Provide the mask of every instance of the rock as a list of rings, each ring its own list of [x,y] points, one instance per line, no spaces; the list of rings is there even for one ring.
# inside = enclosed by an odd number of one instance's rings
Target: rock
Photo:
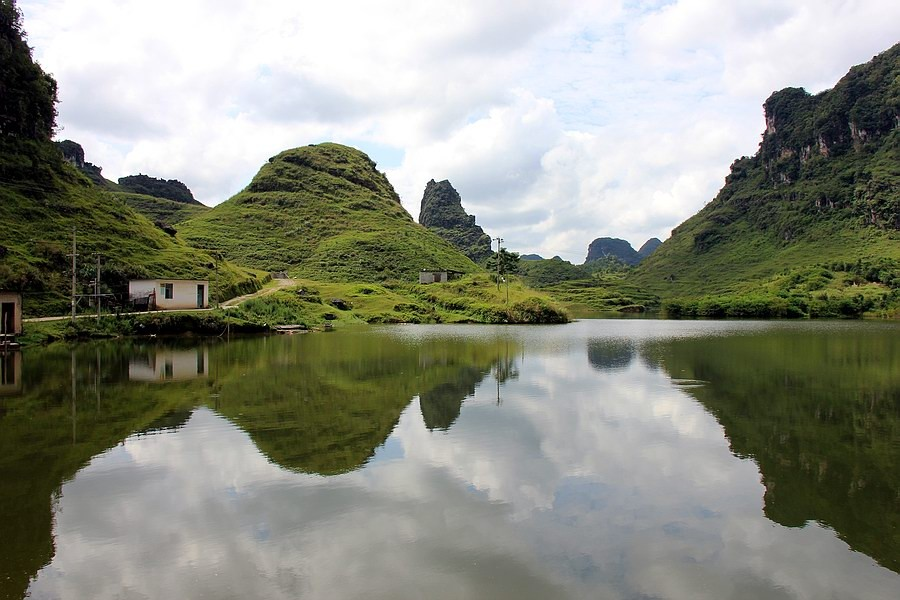
[[[329,300],[329,304],[340,310],[345,311],[352,310],[353,306],[350,302],[340,298],[333,298]]]
[[[475,262],[485,261],[492,254],[490,237],[475,222],[475,217],[466,213],[462,206],[460,195],[447,180],[437,182],[430,180],[426,186],[420,208],[419,223],[431,230],[454,246]]]

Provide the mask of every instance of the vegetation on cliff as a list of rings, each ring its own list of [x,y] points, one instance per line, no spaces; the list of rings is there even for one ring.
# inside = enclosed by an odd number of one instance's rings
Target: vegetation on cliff
[[[858,278],[845,276],[848,267],[881,265],[875,270],[885,272],[865,279],[879,293],[871,301],[871,307],[896,306],[898,281],[895,275],[900,249],[900,44],[854,68],[832,89],[813,96],[793,87],[775,93],[764,103],[767,127],[756,155],[736,160],[723,188],[712,202],[674,230],[671,238],[637,268],[633,281],[664,297],[743,296],[764,291],[774,297],[802,296],[796,306],[807,305],[804,315],[817,313],[809,307],[827,299],[825,289],[801,289],[784,281],[802,280],[811,268],[830,271],[829,279],[843,283],[832,292],[852,296],[860,295]]]

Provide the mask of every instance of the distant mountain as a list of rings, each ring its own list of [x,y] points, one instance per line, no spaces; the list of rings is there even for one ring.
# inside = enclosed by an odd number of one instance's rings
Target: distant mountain
[[[833,88],[813,96],[798,88],[787,88],[772,94],[764,104],[766,128],[756,155],[737,159],[717,196],[699,212],[673,230],[671,237],[639,267],[634,280],[664,297],[730,293],[760,289],[760,285],[776,276],[783,279],[779,288],[785,293],[813,293],[824,285],[820,278],[846,280],[848,286],[867,282],[900,288],[900,74],[900,43],[866,63],[852,68]]]
[[[602,237],[596,239],[589,244],[588,253],[584,263],[612,257],[628,265],[634,265],[640,262],[641,258],[628,241],[616,238]]]
[[[543,260],[545,259],[541,256],[537,254],[522,254],[524,255],[520,255],[520,260],[528,261],[532,261]]]
[[[420,208],[419,223],[449,242],[476,263],[486,259],[492,254],[490,237],[475,222],[475,216],[470,215],[463,209],[460,195],[447,180],[437,182],[430,180],[426,186]]]
[[[333,143],[324,143],[285,151],[269,159],[245,189],[230,199],[195,217],[179,224],[179,235],[194,245],[221,251],[231,260],[247,266],[273,271],[287,271],[296,276],[328,281],[379,281],[391,279],[416,282],[421,269],[449,269],[464,272],[478,271],[478,267],[456,248],[413,220],[403,207],[393,187],[368,156],[356,149]]]
[[[661,245],[662,245],[662,241],[655,237],[646,241],[640,248],[637,253],[642,260],[650,255]]]

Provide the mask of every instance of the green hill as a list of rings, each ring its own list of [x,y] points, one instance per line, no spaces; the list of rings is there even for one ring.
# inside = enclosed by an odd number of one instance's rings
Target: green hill
[[[86,161],[84,149],[76,142],[67,139],[55,143],[65,160],[92,181],[97,187],[114,193],[117,198],[170,233],[174,233],[173,225],[208,210],[208,207],[195,200],[189,189],[180,181],[159,179],[140,174],[119,178],[118,183],[108,180],[102,174],[102,167]]]
[[[62,161],[48,141],[18,148],[7,142],[0,147],[0,160],[6,165],[17,160],[33,160],[35,166],[18,170],[0,167],[0,177],[4,184],[0,189],[0,289],[15,289],[25,293],[24,310],[31,315],[64,314],[68,309],[71,290],[71,252],[73,228],[76,234],[78,258],[77,293],[94,293],[90,283],[95,277],[96,264],[94,254],[101,255],[101,292],[117,294],[122,301],[129,279],[165,277],[211,279],[217,262],[210,253],[193,248],[163,231],[112,195],[97,188],[84,176]],[[218,276],[223,297],[255,289],[259,286],[250,274],[229,264],[220,263]]]
[[[273,271],[289,271],[291,275],[324,281],[378,281],[390,279],[413,281],[421,269],[448,269],[466,272],[477,271],[478,267],[447,242],[413,221],[385,176],[376,170],[376,164],[360,151],[334,143],[324,143],[285,151],[270,159],[242,192],[199,216],[179,224],[179,235],[190,244],[200,247],[221,250],[229,260],[255,268]]]
[[[900,44],[854,68],[832,89],[813,96],[801,89],[790,88],[774,93],[764,104],[767,128],[756,156],[736,159],[720,193],[698,213],[674,229],[671,237],[635,270],[633,281],[664,298],[757,293],[786,296],[799,295],[811,300],[831,292],[865,296],[860,303],[863,309],[897,300],[900,283],[900,65]]]
[[[168,230],[181,222],[207,212],[210,208],[200,203],[187,203],[143,194],[120,192],[113,195],[137,212],[142,214],[150,220]]]
[[[68,163],[50,139],[55,126],[56,83],[32,59],[21,24],[21,16],[14,3],[2,2],[0,6],[0,58],[5,68],[0,69],[0,225],[0,288],[25,292],[24,311],[31,315],[58,314],[68,311],[72,282],[71,253],[73,229],[77,236],[78,268],[75,293],[94,292],[89,283],[96,275],[95,253],[101,256],[101,293],[118,294],[120,301],[127,290],[127,279],[153,277],[210,278],[216,262],[209,253],[192,248],[161,230],[113,196],[94,185],[89,178]],[[223,263],[219,267],[220,290],[232,293],[256,288],[259,284],[247,273]]]

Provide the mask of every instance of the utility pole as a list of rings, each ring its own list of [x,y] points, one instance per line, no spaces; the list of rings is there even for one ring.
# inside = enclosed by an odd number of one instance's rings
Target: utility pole
[[[101,303],[100,288],[100,253],[95,253],[96,261],[96,268],[95,291],[95,300],[97,308],[97,317],[99,322],[101,315],[101,308],[100,301]]]
[[[73,325],[76,318],[76,259],[77,255],[76,236],[76,228],[73,226],[72,241],[72,273],[71,296],[71,318]]]
[[[497,241],[498,246],[497,247],[497,288],[499,292],[500,286],[501,262],[501,244],[504,240],[498,236],[497,238],[493,238]]]

